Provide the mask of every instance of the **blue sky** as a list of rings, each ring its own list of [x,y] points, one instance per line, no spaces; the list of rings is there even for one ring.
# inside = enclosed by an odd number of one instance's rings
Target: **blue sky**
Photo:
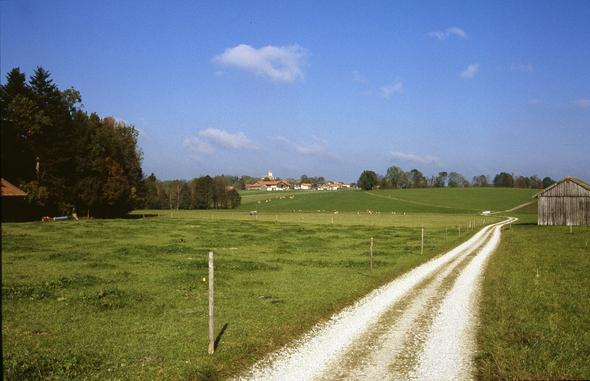
[[[279,177],[320,176],[353,182],[364,168],[383,173],[389,165],[420,169],[427,174],[456,170],[469,177],[502,171],[559,178],[570,174],[590,181],[590,1],[451,2],[277,1],[232,2],[124,1],[5,1],[0,1],[0,66],[3,76],[16,65],[29,75],[38,64],[49,70],[60,88],[74,87],[81,91],[85,109],[125,120],[139,128],[144,171],[165,179],[194,177],[204,174],[263,175],[269,168]]]

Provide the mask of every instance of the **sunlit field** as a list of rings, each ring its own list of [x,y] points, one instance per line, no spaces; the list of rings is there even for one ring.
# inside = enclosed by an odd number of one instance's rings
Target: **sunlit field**
[[[375,288],[463,241],[484,224],[499,221],[501,214],[485,218],[472,211],[457,208],[457,192],[448,192],[449,197],[436,200],[436,207],[383,198],[396,193],[390,191],[374,192],[378,197],[357,190],[302,194],[250,192],[245,194],[242,209],[209,211],[137,210],[129,219],[91,220],[44,223],[39,222],[2,224],[2,264],[4,376],[8,379],[222,379],[238,374],[266,354],[279,348]],[[207,254],[210,250],[216,254],[216,285],[217,349],[213,356],[207,355]],[[530,199],[516,192],[512,203],[501,201],[470,201],[470,207],[510,208]],[[369,246],[371,237],[374,241],[374,269],[369,268]],[[307,199],[313,206],[294,210],[286,204],[295,200],[304,206]],[[424,254],[420,255],[422,225],[425,233]],[[351,210],[355,197],[360,210]],[[474,190],[464,198],[477,198]],[[434,198],[425,198],[424,203],[431,203]],[[403,193],[409,200],[413,192]],[[398,205],[409,205],[406,211]]]

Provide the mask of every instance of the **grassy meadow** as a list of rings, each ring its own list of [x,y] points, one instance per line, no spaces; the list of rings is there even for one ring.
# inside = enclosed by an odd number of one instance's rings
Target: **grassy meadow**
[[[536,204],[518,211],[519,222],[503,232],[500,247],[490,260],[484,280],[479,331],[479,354],[477,361],[480,379],[590,379],[590,277],[590,227],[574,227],[571,234],[569,227],[540,227],[536,225]]]
[[[2,225],[2,292],[3,372],[5,379],[105,379],[138,380],[142,379],[187,380],[223,379],[241,372],[267,353],[277,349],[362,296],[413,267],[461,243],[482,224],[497,221],[499,217],[481,218],[475,210],[505,210],[528,201],[532,192],[517,190],[443,190],[426,191],[420,199],[418,190],[361,192],[357,191],[316,192],[244,192],[242,209],[231,211],[136,211],[132,219],[90,220],[44,223],[8,223]],[[207,255],[211,249],[216,255],[216,307],[218,346],[214,356],[207,355]],[[370,236],[375,239],[373,272],[369,270],[368,253]],[[493,301],[499,306],[510,301],[507,296],[525,289],[511,287],[504,290],[505,299]],[[514,257],[503,253],[491,267],[503,274],[502,261]],[[424,255],[420,255],[420,226],[426,227]],[[521,228],[514,226],[509,235],[516,237]],[[534,214],[523,214],[522,220],[533,220]],[[249,215],[249,210],[259,210],[258,216]]]
[[[281,192],[249,191],[242,193],[242,210],[274,211],[295,212],[317,211],[360,212],[367,211],[402,214],[408,213],[467,214],[479,213],[485,210],[502,211],[530,201],[537,190],[509,188],[426,188],[424,189],[402,189],[378,190],[366,192],[350,190],[328,191],[285,191]]]

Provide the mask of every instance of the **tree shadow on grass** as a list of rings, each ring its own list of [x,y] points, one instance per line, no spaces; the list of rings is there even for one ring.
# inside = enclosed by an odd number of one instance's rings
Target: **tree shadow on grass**
[[[220,343],[221,339],[227,328],[229,324],[230,323],[225,323],[219,333],[214,342],[214,348],[216,351]]]
[[[124,216],[120,217],[123,219],[137,219],[148,218],[157,217],[160,215],[151,213],[149,214],[128,214]]]

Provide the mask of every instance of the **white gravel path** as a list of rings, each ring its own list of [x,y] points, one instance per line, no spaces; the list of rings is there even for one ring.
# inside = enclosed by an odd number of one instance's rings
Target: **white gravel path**
[[[486,263],[489,257],[499,244],[501,226],[496,226],[489,242],[482,248],[480,253],[469,263],[459,276],[443,302],[433,323],[426,342],[419,358],[419,364],[411,379],[424,380],[468,380],[474,378],[472,362],[475,351],[475,329],[478,307],[478,298],[481,286],[481,278],[484,272]],[[517,219],[510,219],[509,222],[513,222]]]
[[[494,231],[494,237],[499,236],[499,229],[503,223],[485,227],[468,240],[447,253],[428,261],[391,282],[375,290],[354,304],[335,315],[326,323],[318,325],[302,338],[293,344],[273,354],[254,365],[252,369],[239,379],[262,380],[278,380],[285,381],[294,380],[331,379],[329,369],[336,369],[342,361],[342,357],[370,328],[375,326],[379,319],[397,303],[417,288],[421,283],[440,272],[444,272],[444,267],[459,257],[471,253],[486,242],[491,232]],[[461,279],[461,287],[470,288],[480,275],[485,259],[476,261],[483,252],[486,259],[496,244],[488,250],[489,242],[482,251],[468,266],[457,280],[457,285]],[[430,352],[417,354],[421,364],[414,372],[407,375],[411,378],[424,379],[440,379],[432,376],[439,365],[430,363],[434,360]],[[452,317],[443,317],[449,313],[442,313],[437,317],[436,330],[434,325],[428,337],[427,345],[437,345],[437,340],[445,341],[447,334],[441,331]],[[452,349],[448,349],[445,355],[448,360],[444,363],[445,367],[457,363],[464,364],[463,358],[469,351],[463,350],[458,354],[453,354]],[[472,306],[471,295],[467,297],[460,295],[455,286],[449,295],[459,294],[459,298],[466,298],[470,301],[451,304],[442,311],[452,308],[463,308]],[[450,335],[455,343],[463,343],[463,333]],[[378,373],[382,373],[385,364],[380,364]],[[443,306],[449,304],[450,296],[445,299]],[[473,323],[466,323],[464,327],[470,327]],[[428,351],[436,351],[435,346]],[[466,332],[467,328],[460,332]]]

